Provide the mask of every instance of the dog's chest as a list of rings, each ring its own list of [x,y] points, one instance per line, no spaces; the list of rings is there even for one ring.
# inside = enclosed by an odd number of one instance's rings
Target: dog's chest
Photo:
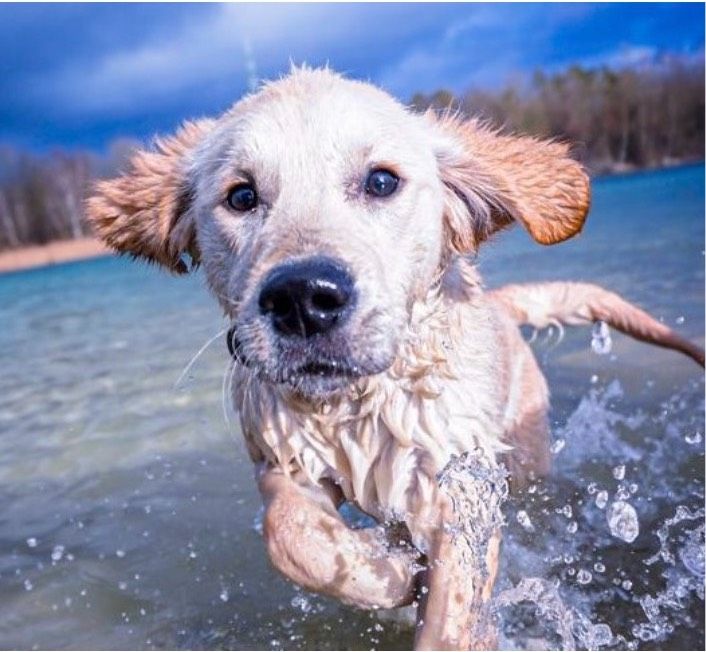
[[[298,402],[277,387],[236,380],[234,397],[249,450],[255,460],[265,460],[288,471],[303,471],[313,484],[328,477],[340,485],[347,499],[356,503],[365,511],[381,519],[403,519],[406,514],[418,512],[436,490],[436,476],[453,456],[478,447],[492,457],[502,450],[502,407],[497,385],[497,361],[494,348],[488,345],[487,333],[478,333],[476,338],[469,334],[463,348],[459,346],[453,370],[448,364],[432,364],[422,373],[409,373],[408,367],[392,368],[388,373],[367,381],[355,392],[333,403],[316,406]]]

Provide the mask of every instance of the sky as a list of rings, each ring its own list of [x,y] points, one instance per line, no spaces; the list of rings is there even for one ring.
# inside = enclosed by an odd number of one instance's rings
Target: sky
[[[0,144],[37,151],[87,148],[101,153],[116,137],[147,139],[158,133],[169,133],[185,118],[219,114],[245,93],[255,80],[275,78],[286,72],[292,63],[326,64],[348,75],[372,81],[407,102],[416,91],[494,89],[529,76],[534,70],[559,71],[573,64],[620,67],[649,61],[667,54],[704,59],[704,6],[700,4],[603,3],[587,4],[198,4],[0,4]]]

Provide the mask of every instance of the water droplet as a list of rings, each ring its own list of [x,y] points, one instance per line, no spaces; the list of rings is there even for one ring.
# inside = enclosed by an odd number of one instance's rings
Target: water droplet
[[[56,545],[52,550],[51,555],[51,559],[53,562],[57,562],[61,560],[64,554],[65,548],[63,545]]]
[[[622,501],[615,501],[611,505],[606,514],[610,530],[612,535],[629,543],[633,542],[637,537],[639,533],[639,523],[636,511],[629,503]]]
[[[629,591],[632,587],[632,583],[631,581],[626,579],[626,580],[623,581],[621,585],[624,590]]]
[[[229,598],[229,594],[227,590],[223,589],[220,593],[219,596],[220,600],[224,602],[228,602]]]
[[[605,572],[605,565],[599,562],[596,562],[593,567],[596,572],[601,573]]]
[[[600,509],[604,509],[607,505],[609,496],[607,491],[601,489],[596,495],[595,502],[596,506]]]
[[[579,583],[584,585],[590,583],[592,579],[592,575],[588,570],[582,569],[578,571],[576,578]]]
[[[550,449],[552,453],[556,455],[557,454],[565,447],[566,442],[564,439],[560,438],[553,442]]]
[[[37,545],[37,540],[35,537],[31,537],[27,539],[26,538],[26,543],[29,548],[35,548]]]
[[[573,534],[577,532],[578,526],[577,522],[576,521],[572,521],[567,525],[566,530],[568,533]]]
[[[189,558],[194,559],[198,558],[197,557],[197,553],[192,550],[189,554]]]
[[[606,624],[601,624],[603,623],[592,626],[591,631],[592,644],[588,646],[588,649],[595,649],[597,650],[612,643],[613,639],[613,634],[611,628]]]
[[[685,321],[685,317],[683,316],[678,316],[675,321],[676,323],[676,324],[680,325],[684,323]]]
[[[612,348],[612,341],[608,324],[602,321],[596,321],[592,330],[592,336],[591,347],[594,353],[601,355],[609,354]]]
[[[127,582],[123,581],[120,581],[118,584],[119,589],[123,591],[127,589]]]
[[[595,374],[591,376],[590,380],[591,384],[595,384],[597,383],[599,379],[598,375],[595,375]]]
[[[312,606],[310,601],[306,595],[298,594],[292,598],[291,603],[292,607],[300,610],[304,613],[308,613],[312,610]]]
[[[516,517],[517,522],[527,531],[532,532],[534,531],[534,527],[527,512],[523,510],[518,510]]]
[[[631,494],[629,490],[625,485],[621,484],[618,488],[616,492],[616,498],[619,500],[626,500],[630,498]]]
[[[29,579],[25,579],[24,582],[24,587],[26,591],[30,591],[33,589],[33,585],[32,583]]]
[[[697,444],[702,441],[702,437],[700,432],[696,431],[696,432],[692,434],[688,434],[684,436],[684,440],[689,444]]]
[[[623,480],[625,476],[625,471],[626,469],[624,463],[613,468],[613,477],[618,480]]]
[[[125,552],[125,551],[121,549],[117,549],[115,555],[119,558],[124,558],[126,553]]]
[[[597,484],[594,482],[590,482],[587,487],[587,493],[591,495],[595,494],[597,490]]]

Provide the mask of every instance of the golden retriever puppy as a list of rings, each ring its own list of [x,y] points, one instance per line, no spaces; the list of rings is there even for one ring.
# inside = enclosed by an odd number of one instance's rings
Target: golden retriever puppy
[[[589,178],[564,144],[499,134],[472,121],[412,113],[380,89],[322,70],[299,69],[243,99],[220,118],[187,123],[176,135],[159,142],[155,150],[136,153],[125,176],[99,183],[87,209],[96,232],[114,249],[155,261],[176,272],[188,271],[188,259],[202,265],[211,290],[232,322],[228,343],[234,359],[234,400],[265,504],[264,537],[273,565],[298,584],[365,608],[400,606],[419,600],[416,647],[458,649],[492,645],[493,635],[480,616],[491,594],[499,546],[497,510],[503,489],[495,471],[503,461],[513,483],[548,470],[547,385],[517,324],[586,323],[601,320],[645,340],[681,350],[703,363],[703,352],[622,299],[594,286],[563,283],[509,287],[487,293],[467,256],[495,232],[518,222],[541,244],[557,243],[579,232],[589,209]],[[461,488],[474,522],[459,522],[459,491],[444,490],[443,472],[451,460],[461,457],[480,471]],[[379,521],[378,529],[349,529],[336,508],[346,499]]]

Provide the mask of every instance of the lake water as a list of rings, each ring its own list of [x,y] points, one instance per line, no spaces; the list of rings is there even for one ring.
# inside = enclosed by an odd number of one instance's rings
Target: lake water
[[[174,384],[193,355],[225,325],[199,275],[176,279],[149,266],[108,258],[0,276],[0,648],[70,648],[405,649],[411,646],[413,630],[405,619],[358,611],[297,589],[270,568],[257,529],[259,501],[237,425],[224,417],[221,386],[228,355],[222,336],[200,357],[177,388]],[[503,647],[704,649],[704,383],[701,369],[687,358],[614,335],[612,353],[600,357],[590,350],[591,329],[576,329],[558,343],[550,334],[540,333],[534,347],[552,387],[555,466],[552,476],[509,502],[496,606]],[[704,167],[697,166],[597,180],[587,228],[581,237],[550,249],[535,245],[519,230],[503,235],[483,251],[480,263],[489,287],[522,280],[567,279],[593,281],[617,291],[698,342],[704,339]],[[640,532],[631,544],[611,534],[607,514],[620,501],[633,506]]]

